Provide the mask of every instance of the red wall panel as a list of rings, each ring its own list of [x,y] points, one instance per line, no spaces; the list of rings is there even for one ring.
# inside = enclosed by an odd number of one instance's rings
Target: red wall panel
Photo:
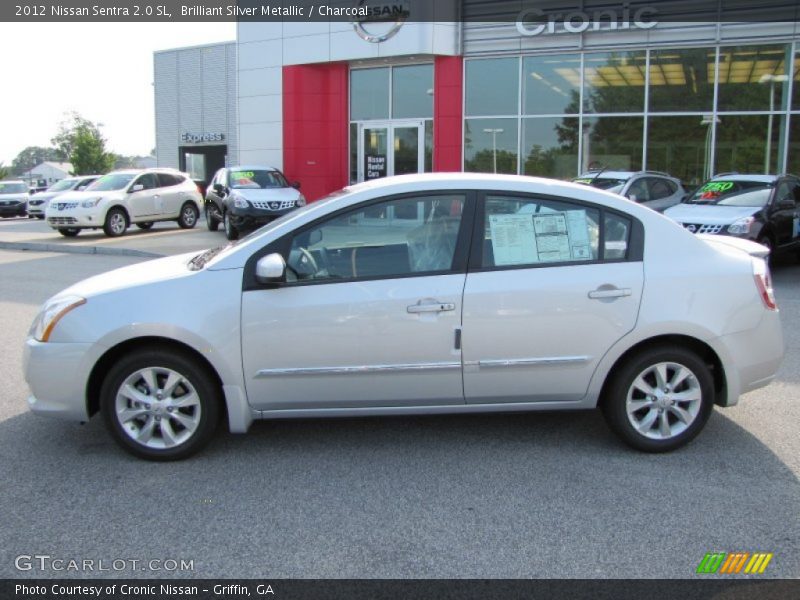
[[[348,184],[348,65],[344,63],[325,63],[327,64],[283,66],[283,129],[284,171],[289,181],[300,181],[304,195],[310,202]]]
[[[462,154],[463,138],[462,134],[463,118],[463,59],[459,56],[453,57],[437,56],[434,63],[434,153],[433,170],[441,172],[462,171]]]

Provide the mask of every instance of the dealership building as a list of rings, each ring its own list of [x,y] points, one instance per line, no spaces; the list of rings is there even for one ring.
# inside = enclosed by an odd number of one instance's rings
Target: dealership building
[[[769,14],[770,7],[786,4],[770,0],[733,11],[720,8],[683,22],[661,11],[659,2],[603,3],[602,9],[559,14],[535,9],[498,22],[479,21],[495,2],[463,0],[460,21],[418,21],[414,15],[434,3],[405,2],[410,18],[393,22],[239,22],[235,42],[157,52],[154,58],[158,165],[178,167],[207,182],[223,164],[261,164],[279,167],[313,200],[350,183],[389,175],[435,171],[473,171],[528,174],[567,179],[591,168],[667,171],[691,185],[719,172],[800,172],[800,87],[798,81],[800,34],[797,21],[754,22],[747,11]]]

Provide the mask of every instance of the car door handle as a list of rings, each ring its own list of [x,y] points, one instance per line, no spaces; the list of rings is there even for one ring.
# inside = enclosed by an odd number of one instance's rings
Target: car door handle
[[[418,303],[407,307],[407,312],[413,314],[434,312],[435,313],[455,310],[455,303],[428,302],[424,303],[420,302]]]
[[[605,299],[623,297],[632,296],[632,291],[628,288],[619,288],[608,286],[601,286],[601,287],[588,293],[588,297],[591,299]]]

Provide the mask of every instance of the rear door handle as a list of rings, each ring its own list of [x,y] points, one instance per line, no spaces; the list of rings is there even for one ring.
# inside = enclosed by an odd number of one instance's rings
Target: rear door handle
[[[588,297],[591,299],[605,299],[623,297],[632,296],[632,291],[628,288],[620,288],[601,286],[601,287],[588,293]]]
[[[420,302],[418,303],[407,307],[407,312],[412,314],[425,313],[435,313],[455,310],[455,303],[441,303],[437,302],[425,303]]]

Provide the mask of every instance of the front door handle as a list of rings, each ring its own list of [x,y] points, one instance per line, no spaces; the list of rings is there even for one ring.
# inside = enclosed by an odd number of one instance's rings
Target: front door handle
[[[426,301],[425,304],[421,301],[416,304],[407,307],[407,312],[412,314],[425,313],[436,313],[456,310],[455,309],[455,303],[445,303],[432,301],[430,302]]]
[[[588,293],[588,297],[591,299],[606,299],[632,296],[632,291],[628,288],[618,288],[610,286],[601,286],[601,287]]]

